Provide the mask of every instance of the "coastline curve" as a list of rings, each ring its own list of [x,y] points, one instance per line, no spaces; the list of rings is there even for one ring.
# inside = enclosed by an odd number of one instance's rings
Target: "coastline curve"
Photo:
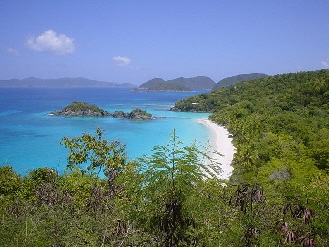
[[[229,179],[233,171],[233,167],[231,165],[236,150],[232,142],[232,138],[228,136],[230,136],[230,134],[226,128],[217,124],[206,118],[196,120],[201,124],[205,125],[210,131],[210,144],[211,148],[209,156],[216,162],[219,163],[221,169],[221,173],[217,174],[217,178],[226,180]],[[219,152],[221,155],[214,153],[215,152]]]

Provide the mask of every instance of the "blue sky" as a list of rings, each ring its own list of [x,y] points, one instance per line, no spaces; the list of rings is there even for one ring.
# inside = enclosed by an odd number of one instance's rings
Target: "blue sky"
[[[181,77],[208,76],[216,82],[226,77],[244,73],[266,73],[270,75],[292,72],[315,70],[329,68],[329,0],[281,1],[232,1],[208,0],[199,1],[169,0],[164,1],[150,0],[128,1],[121,0],[109,1],[32,0],[0,0],[0,79],[35,77],[44,78],[80,77],[119,83],[128,83],[141,84],[152,78],[159,77],[167,80]]]

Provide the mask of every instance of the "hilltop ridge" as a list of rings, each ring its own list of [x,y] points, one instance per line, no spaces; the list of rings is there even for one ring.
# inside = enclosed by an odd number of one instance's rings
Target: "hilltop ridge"
[[[264,78],[262,77],[266,77],[269,75],[262,73],[251,73],[247,74],[240,74],[235,76],[227,77],[221,80],[213,86],[212,90],[216,90],[221,88],[225,86],[229,86],[237,83],[250,80]]]
[[[196,76],[198,77],[187,78],[181,77],[174,79],[165,81],[164,79],[160,78],[155,78],[148,81],[144,83],[139,86],[138,90],[151,91],[180,91],[203,90],[210,90],[216,84],[213,80],[208,77],[204,76]]]

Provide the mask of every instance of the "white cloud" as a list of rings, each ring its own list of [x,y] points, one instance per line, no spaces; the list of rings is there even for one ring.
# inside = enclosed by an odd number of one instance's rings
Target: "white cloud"
[[[14,56],[20,56],[20,52],[17,50],[12,48],[8,48],[7,51],[8,54]]]
[[[328,59],[324,61],[321,61],[322,67],[328,69],[329,69],[329,59]]]
[[[131,59],[127,57],[117,56],[112,58],[114,59],[113,60],[117,66],[128,66],[130,64],[131,60]]]
[[[74,39],[72,38],[67,37],[65,34],[61,34],[57,35],[53,30],[47,30],[39,36],[35,38],[36,37],[29,37],[26,42],[27,45],[30,49],[41,52],[50,52],[56,55],[65,55],[70,54],[74,52],[75,47],[73,43]]]

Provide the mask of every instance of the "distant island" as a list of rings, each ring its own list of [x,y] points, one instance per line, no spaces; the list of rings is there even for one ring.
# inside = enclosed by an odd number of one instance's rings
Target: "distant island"
[[[215,84],[213,80],[208,77],[204,76],[198,76],[196,77],[190,78],[186,78],[182,77],[175,79],[166,81],[161,78],[155,78],[148,81],[142,84],[137,88],[134,89],[134,91],[181,91],[204,90],[208,90],[212,89]]]
[[[233,85],[237,83],[250,80],[263,78],[268,76],[267,74],[259,73],[250,73],[248,74],[241,74],[234,76],[228,77],[221,80],[213,86],[212,90],[216,90],[221,88],[227,86]]]
[[[200,76],[189,78],[180,77],[175,79],[166,81],[161,78],[155,78],[148,81],[142,84],[138,88],[134,88],[133,91],[146,91],[150,92],[157,91],[157,92],[162,91],[166,92],[170,91],[179,92],[197,90],[216,90],[226,86],[229,86],[241,82],[266,77],[269,75],[262,73],[252,73],[248,74],[241,74],[225,78],[216,83],[208,77],[204,76]]]
[[[86,103],[84,102],[73,102],[73,103],[67,106],[61,110],[48,113],[49,116],[54,116],[77,117],[106,117],[123,118],[135,120],[146,120],[155,119],[152,114],[146,112],[146,111],[139,109],[135,109],[129,113],[126,113],[122,111],[116,111],[112,114],[102,109],[95,105]]]
[[[21,80],[20,79],[0,80],[0,87],[54,87],[63,88],[86,87],[104,87],[115,88],[132,88],[137,86],[129,83],[118,84],[113,82],[108,82],[95,80],[91,80],[86,78],[81,77],[75,78],[70,78],[48,79],[42,79],[33,77],[29,77]]]
[[[124,83],[120,84],[112,82],[93,80],[81,77],[73,78],[43,79],[32,77],[21,79],[0,80],[0,88],[16,87],[29,88],[35,87],[40,88],[52,87],[57,88],[82,88],[84,87],[89,88],[93,87],[110,88],[130,88],[134,91],[165,92],[180,92],[198,90],[215,90],[241,82],[255,79],[259,79],[268,76],[267,74],[259,73],[252,73],[248,74],[241,74],[234,76],[225,78],[216,83],[208,77],[204,76],[200,76],[189,78],[180,77],[175,79],[165,81],[163,78],[154,78],[140,85],[139,87],[130,83]]]

